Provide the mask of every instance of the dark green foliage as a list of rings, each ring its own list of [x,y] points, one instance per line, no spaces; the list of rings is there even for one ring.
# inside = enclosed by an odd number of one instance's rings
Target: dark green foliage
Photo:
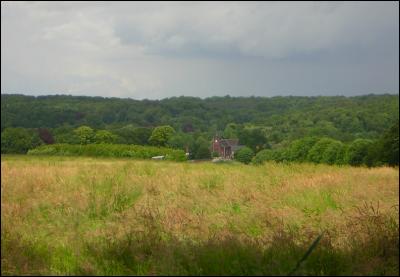
[[[261,164],[267,161],[276,161],[277,159],[276,155],[276,151],[269,149],[264,149],[259,152],[253,157],[252,162],[254,164]]]
[[[226,138],[239,138],[240,143],[250,148],[256,153],[264,149],[273,149],[273,160],[303,162],[309,157],[311,161],[332,164],[365,164],[369,166],[390,165],[398,165],[398,135],[399,101],[398,95],[371,95],[352,97],[274,97],[270,98],[256,97],[214,97],[203,99],[191,97],[174,97],[156,101],[93,97],[55,96],[45,96],[35,97],[19,95],[1,95],[1,128],[3,132],[6,127],[40,128],[43,143],[89,144],[96,143],[108,143],[165,146],[190,151],[190,158],[212,156],[206,149],[209,145],[212,137],[217,134]],[[374,139],[367,150],[355,151],[350,145],[355,139]],[[313,154],[309,153],[320,136],[337,140],[335,144],[326,144],[314,149]],[[8,144],[2,143],[2,152],[16,151],[15,149],[7,150]],[[198,142],[199,136],[205,139]]]
[[[236,139],[238,138],[238,134],[240,130],[240,126],[234,123],[228,123],[224,130],[223,137],[227,139]]]
[[[344,164],[345,162],[345,155],[346,149],[343,143],[339,141],[334,141],[328,145],[322,155],[321,162],[321,163],[332,164]]]
[[[253,150],[255,152],[257,152],[261,150],[266,148],[270,148],[270,146],[268,143],[265,132],[262,128],[258,127],[246,127],[246,128],[239,130],[238,131],[238,135],[240,143],[247,146]]]
[[[200,145],[197,149],[195,153],[195,159],[208,159],[212,156],[211,155],[210,151],[208,147],[204,145]]]
[[[369,167],[378,166],[380,166],[384,164],[382,160],[382,145],[380,140],[374,140],[370,145],[366,156],[364,160],[365,164]]]
[[[94,138],[94,142],[98,144],[103,143],[107,143],[109,144],[116,143],[118,138],[117,137],[117,136],[110,132],[106,130],[101,130],[97,131]]]
[[[159,126],[154,129],[149,139],[149,143],[152,145],[161,146],[166,146],[168,141],[172,136],[175,132],[175,130],[170,126]]]
[[[179,132],[181,133],[176,133],[172,135],[169,139],[167,143],[167,146],[170,147],[185,150],[186,152],[186,150],[190,151],[194,146],[194,138],[190,134]]]
[[[238,161],[243,163],[248,164],[250,163],[254,156],[255,155],[253,150],[251,148],[247,147],[244,147],[235,152],[234,159]]]
[[[314,145],[310,150],[307,156],[307,160],[312,162],[317,163],[323,162],[323,160],[329,161],[333,159],[332,163],[336,161],[336,152],[333,151],[335,150],[330,150],[331,153],[327,153],[327,155],[325,155],[325,151],[333,144],[337,143],[337,141],[333,139],[327,138],[322,138],[316,143]],[[334,157],[333,158],[330,156],[334,155]]]
[[[209,141],[203,137],[202,138],[201,136],[197,138],[193,147],[193,158],[198,159],[209,159],[211,158],[210,145],[210,141]]]
[[[369,146],[368,153],[365,159],[366,165],[371,166],[379,166],[385,164],[389,164],[387,165],[394,166],[399,165],[399,122],[397,122],[389,129],[382,135],[380,139],[376,140]]]
[[[367,157],[369,149],[373,144],[374,143],[370,140],[364,139],[357,139],[350,144],[346,154],[346,162],[351,165],[356,166],[363,165],[361,164],[366,164],[367,160],[366,156]]]
[[[94,143],[95,139],[95,133],[93,129],[88,126],[80,126],[74,130],[75,135],[79,138],[79,142],[84,145],[87,144]]]
[[[118,136],[118,142],[124,144],[146,145],[147,145],[152,132],[152,128],[139,127],[135,127],[132,125],[127,125],[125,126],[117,129],[113,129],[112,132]]]
[[[280,149],[265,149],[257,153],[255,157],[252,159],[252,163],[255,164],[262,164],[267,161],[272,161],[279,162],[288,161],[287,154],[287,150],[282,148],[278,148]]]
[[[122,157],[142,159],[149,159],[154,156],[165,156],[166,160],[181,161],[187,160],[184,151],[169,148],[148,146],[130,145],[108,144],[96,144],[80,145],[58,144],[54,144],[52,145],[44,145],[28,151],[28,155],[50,155],[73,156],[88,156],[111,157]]]
[[[371,95],[352,97],[274,97],[270,98],[258,97],[214,97],[203,99],[192,97],[176,97],[160,100],[142,100],[73,96],[41,96],[37,97],[20,95],[1,95],[1,130],[7,127],[42,128],[57,128],[66,124],[75,128],[82,125],[86,125],[96,129],[108,129],[132,124],[136,126],[145,127],[168,125],[185,132],[208,132],[213,136],[216,130],[224,130],[230,122],[239,125],[247,124],[269,128],[267,134],[268,142],[278,143],[284,140],[292,140],[314,135],[319,136],[328,136],[348,143],[356,138],[377,138],[399,119],[399,95]]]
[[[29,130],[22,128],[6,128],[1,134],[1,153],[6,154],[12,153],[19,154],[25,154],[28,150],[33,148],[43,143],[42,142],[39,137],[37,130]]]
[[[305,138],[293,141],[287,150],[287,156],[288,160],[293,161],[297,161],[302,162],[307,160],[307,157],[310,150],[315,144],[317,142],[318,142],[319,138],[315,137],[305,137]]]
[[[385,133],[380,141],[382,151],[380,156],[383,163],[386,163],[393,166],[394,165],[399,165],[399,121],[398,121]]]
[[[55,143],[63,143],[74,144],[78,144],[80,143],[80,139],[79,138],[75,133],[73,128],[69,126],[63,126],[61,127],[60,127],[53,129],[54,139],[55,139]]]

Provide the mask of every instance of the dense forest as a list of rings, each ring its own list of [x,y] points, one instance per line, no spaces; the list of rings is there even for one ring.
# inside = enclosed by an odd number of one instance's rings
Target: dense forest
[[[339,151],[339,146],[344,145],[348,148],[355,143],[369,148],[365,145],[376,145],[377,141],[381,141],[398,125],[399,115],[399,95],[368,95],[352,97],[335,96],[301,97],[213,97],[204,99],[192,97],[175,97],[159,100],[142,100],[58,95],[54,96],[30,96],[1,94],[1,105],[2,153],[25,152],[41,144],[65,143],[72,144],[109,143],[164,146],[189,151],[192,158],[210,158],[209,145],[212,137],[217,134],[226,138],[238,138],[241,144],[248,146],[254,155],[263,150],[263,155],[269,159],[282,160],[282,149],[292,149],[296,143],[298,148],[304,149],[302,142],[306,141],[309,148],[323,138],[317,154],[307,156],[309,161],[319,162],[323,161],[318,152],[332,147]],[[26,143],[15,144],[25,138]],[[335,146],[327,147],[334,142]],[[364,164],[367,158],[363,156]]]

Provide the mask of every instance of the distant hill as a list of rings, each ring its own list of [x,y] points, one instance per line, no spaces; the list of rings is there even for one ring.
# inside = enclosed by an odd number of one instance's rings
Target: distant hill
[[[324,96],[312,97],[228,97],[213,97],[204,99],[192,97],[175,97],[158,100],[141,100],[95,97],[57,95],[53,96],[40,96],[36,97],[23,95],[1,94],[1,130],[8,127],[41,128],[39,127],[56,128],[65,125],[73,127],[84,125],[88,125],[94,128],[112,129],[128,125],[150,127],[162,125],[172,125],[177,131],[190,132],[206,132],[210,134],[217,131],[223,131],[228,123],[247,124],[265,127],[269,132],[270,140],[278,142],[284,139],[292,139],[309,135],[324,135],[347,141],[358,137],[375,138],[399,119],[399,95],[368,95],[352,97],[335,96],[331,97]]]

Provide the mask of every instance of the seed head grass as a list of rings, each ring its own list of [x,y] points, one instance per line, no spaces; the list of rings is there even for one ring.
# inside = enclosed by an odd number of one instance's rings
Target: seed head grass
[[[1,270],[3,275],[288,275],[399,275],[399,172],[398,168],[370,168],[305,164],[284,164],[268,163],[261,166],[254,166],[238,164],[183,163],[104,158],[58,157],[3,155],[1,161]],[[313,244],[322,232],[317,244]]]

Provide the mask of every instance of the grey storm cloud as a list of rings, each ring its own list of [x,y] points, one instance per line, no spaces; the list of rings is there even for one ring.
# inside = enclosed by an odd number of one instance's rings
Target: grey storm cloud
[[[184,95],[205,97],[216,95],[246,96],[251,95],[269,96],[280,95],[352,95],[372,93],[398,93],[399,85],[399,7],[397,2],[74,2],[3,2],[1,12],[1,93],[96,95],[111,97],[156,98]]]

